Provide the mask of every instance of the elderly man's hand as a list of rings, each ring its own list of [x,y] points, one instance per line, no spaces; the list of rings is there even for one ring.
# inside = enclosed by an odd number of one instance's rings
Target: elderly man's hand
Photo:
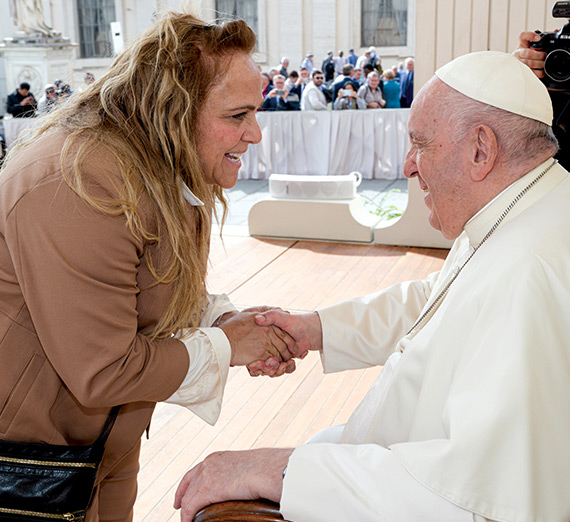
[[[274,326],[258,326],[253,319],[259,313],[256,311],[243,311],[224,315],[217,325],[223,330],[230,343],[232,353],[230,362],[232,366],[249,364],[255,361],[264,361],[267,375],[281,374],[294,369],[294,362],[289,362],[298,349],[294,340],[285,332]]]
[[[293,449],[259,449],[246,451],[224,452],[213,453],[185,474],[176,492],[175,497],[174,507],[181,510],[181,522],[191,522],[198,511],[204,507],[213,503],[231,500],[247,500],[261,498],[265,498],[276,502],[280,502],[283,479],[283,471],[287,464]]]
[[[309,350],[322,350],[322,327],[320,318],[317,312],[297,314],[292,314],[279,310],[270,310],[256,315],[255,320],[257,325],[264,326],[275,326],[287,333],[293,338],[296,344],[297,350],[294,354],[295,357],[302,358],[306,355]]]
[[[534,32],[526,31],[519,34],[519,46],[513,53],[514,56],[531,69],[538,78],[544,77],[544,61],[547,53],[532,48],[530,44],[540,40],[540,35]]]

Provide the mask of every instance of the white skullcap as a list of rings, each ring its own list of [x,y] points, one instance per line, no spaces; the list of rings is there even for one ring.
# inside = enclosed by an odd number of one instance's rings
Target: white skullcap
[[[489,105],[542,122],[548,125],[552,125],[553,115],[552,103],[546,87],[535,75],[529,67],[510,54],[496,51],[481,51],[460,56],[438,69],[435,73],[437,77],[449,86],[468,97]]]

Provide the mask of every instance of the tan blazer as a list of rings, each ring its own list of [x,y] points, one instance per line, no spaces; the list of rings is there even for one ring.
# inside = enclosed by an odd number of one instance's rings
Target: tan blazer
[[[14,157],[0,178],[0,439],[58,444],[87,444],[96,439],[113,405],[124,404],[108,441],[100,478],[124,455],[136,445],[150,420],[155,403],[171,396],[185,377],[189,363],[186,349],[180,341],[172,339],[151,342],[147,336],[167,303],[171,290],[168,285],[152,286],[153,279],[142,259],[145,249],[151,249],[158,266],[167,253],[135,239],[127,227],[124,216],[112,217],[96,212],[80,199],[62,179],[59,157],[63,139],[62,134],[44,137]],[[119,184],[115,160],[106,148],[100,147],[90,155],[85,172],[91,192],[99,196],[118,196]],[[147,200],[141,204],[143,222],[156,231],[156,222]]]

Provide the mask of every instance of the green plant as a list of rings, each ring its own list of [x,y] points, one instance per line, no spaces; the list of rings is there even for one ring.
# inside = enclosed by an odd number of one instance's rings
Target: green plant
[[[379,216],[383,220],[388,220],[396,218],[401,217],[402,213],[401,209],[393,204],[387,205],[386,201],[390,194],[397,192],[397,193],[402,192],[398,189],[391,189],[383,194],[380,200],[376,203],[370,200],[365,200],[365,206],[375,206],[371,209],[367,209],[369,213]]]

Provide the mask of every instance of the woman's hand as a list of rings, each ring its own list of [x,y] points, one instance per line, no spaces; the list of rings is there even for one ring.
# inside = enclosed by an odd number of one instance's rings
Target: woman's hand
[[[276,326],[269,325],[265,326],[256,324],[254,318],[258,313],[269,309],[269,306],[225,314],[217,322],[217,326],[223,330],[230,343],[232,353],[230,363],[232,365],[247,365],[256,361],[264,361],[263,369],[265,373],[273,376],[294,370],[294,362],[288,363],[298,350],[294,339]]]

